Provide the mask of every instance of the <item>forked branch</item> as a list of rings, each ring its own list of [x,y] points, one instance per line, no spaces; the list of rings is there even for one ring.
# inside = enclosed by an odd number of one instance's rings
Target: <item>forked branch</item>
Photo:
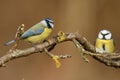
[[[16,49],[16,50],[11,51],[13,52],[7,52],[7,54],[3,55],[4,56],[0,58],[0,65],[1,67],[6,65],[5,64],[5,63],[11,60],[16,59],[21,57],[25,57],[32,54],[40,52],[44,52],[46,53],[53,58],[56,63],[56,66],[57,64],[59,68],[60,64],[57,59],[60,59],[72,57],[69,55],[54,55],[51,53],[50,52],[57,44],[68,41],[72,41],[80,51],[81,55],[82,53],[81,57],[82,56],[84,60],[88,62],[89,61],[85,56],[85,55],[89,55],[96,59],[97,60],[107,65],[107,66],[116,67],[120,67],[120,53],[114,53],[114,55],[110,55],[109,53],[103,52],[96,52],[96,48],[91,44],[90,45],[90,41],[89,43],[86,38],[82,36],[78,33],[67,33],[59,32],[58,35],[55,36],[48,40],[51,42],[48,42],[48,41],[41,43],[43,44],[36,45],[37,50],[33,47],[21,50]]]

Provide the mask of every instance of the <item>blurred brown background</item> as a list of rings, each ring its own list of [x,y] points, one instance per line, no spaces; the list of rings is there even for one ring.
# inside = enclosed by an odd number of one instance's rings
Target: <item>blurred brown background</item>
[[[120,30],[119,31],[120,23],[120,0],[68,0],[0,0],[0,38],[1,36],[0,43],[0,56],[4,55],[8,50],[11,46],[6,47],[2,45],[7,41],[10,40],[14,37],[17,27],[18,26],[23,23],[26,25],[26,29],[40,21],[42,19],[48,17],[54,19],[55,24],[55,28],[51,36],[55,35],[61,30],[65,32],[74,32],[78,31],[81,35],[85,36],[91,43],[94,43],[96,37],[99,30],[103,29],[107,29],[111,31],[116,42],[116,50],[119,50],[120,40],[119,36]],[[120,76],[120,69],[116,69],[114,68],[108,67],[89,57],[87,58],[91,61],[89,63],[85,63],[85,62],[81,57],[79,52],[71,42],[67,42],[59,45],[52,51],[55,54],[68,54],[72,55],[72,58],[63,60],[60,60],[62,64],[62,66],[58,69],[56,69],[53,60],[46,55],[44,54],[37,54],[22,58],[11,61],[7,63],[5,68],[0,68],[0,80],[119,80]],[[28,47],[28,43],[22,44],[25,42],[21,42],[21,46],[19,47]]]

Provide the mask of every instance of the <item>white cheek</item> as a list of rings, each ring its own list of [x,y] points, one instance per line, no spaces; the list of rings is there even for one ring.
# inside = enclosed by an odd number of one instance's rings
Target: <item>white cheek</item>
[[[50,23],[50,25],[53,29],[54,28],[54,24]]]
[[[46,26],[47,26],[45,19],[44,21],[43,19],[40,23]]]
[[[98,37],[99,39],[103,39],[103,35],[100,33],[99,32]]]
[[[112,38],[112,34],[109,34],[105,36],[105,39],[111,39]]]

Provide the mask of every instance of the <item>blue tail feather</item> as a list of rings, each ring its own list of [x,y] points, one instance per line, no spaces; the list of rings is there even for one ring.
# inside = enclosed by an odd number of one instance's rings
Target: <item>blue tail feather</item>
[[[7,46],[12,44],[15,43],[15,40],[10,40],[12,41],[9,41],[3,45]]]

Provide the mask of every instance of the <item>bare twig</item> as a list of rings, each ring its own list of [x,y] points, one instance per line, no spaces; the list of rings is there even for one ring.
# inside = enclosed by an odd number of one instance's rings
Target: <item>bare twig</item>
[[[44,52],[42,51],[44,51],[53,58],[52,56],[55,56],[51,53],[48,51],[50,51],[58,44],[63,42],[70,41],[74,42],[74,43],[79,50],[80,48],[80,53],[82,53],[82,55],[81,55],[85,61],[89,61],[88,60],[85,56],[85,55],[89,55],[93,57],[97,60],[107,65],[107,66],[116,67],[120,67],[120,53],[114,53],[114,55],[110,55],[109,53],[103,52],[97,52],[95,47],[91,44],[89,43],[85,37],[83,37],[78,33],[66,33],[66,34],[62,32],[59,32],[57,36],[53,37],[50,39],[50,43],[47,41],[42,43],[42,44],[37,45],[35,46],[39,49],[38,50],[37,52],[35,48],[33,48],[33,47],[21,50],[15,50],[12,52],[11,53],[9,52],[2,57],[0,59],[0,66],[4,66],[5,63],[13,59],[14,59],[27,56],[32,54],[37,53],[40,51]],[[57,56],[57,59],[66,58],[72,57],[68,55],[55,55],[56,58]],[[43,49],[47,48],[46,49],[46,50]]]

